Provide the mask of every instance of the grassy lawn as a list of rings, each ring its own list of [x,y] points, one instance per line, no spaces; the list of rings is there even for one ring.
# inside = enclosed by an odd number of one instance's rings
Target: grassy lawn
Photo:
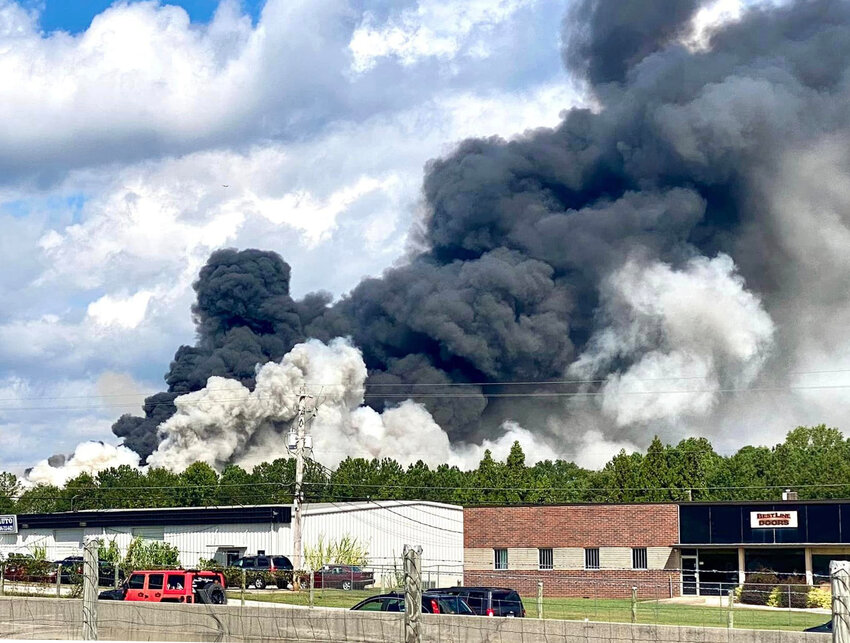
[[[624,599],[544,598],[544,617],[553,619],[584,620],[607,622],[631,622],[631,600]],[[638,622],[645,624],[680,625],[718,627],[727,627],[727,612],[725,608],[678,605],[646,601],[638,603]],[[736,608],[734,612],[734,628],[747,629],[800,630],[829,621],[829,615],[823,614],[762,609]],[[346,591],[334,589],[315,590],[315,606],[349,608],[365,598],[381,593],[383,590],[358,590]],[[246,599],[305,606],[309,604],[309,592],[303,591],[298,593],[281,590],[245,591]],[[529,618],[537,618],[537,597],[522,597]],[[239,591],[228,591],[230,601],[237,602],[240,596]]]
[[[339,589],[317,589],[314,594],[316,606],[349,608],[366,598],[384,592],[379,589],[354,590],[346,591]],[[271,590],[249,591],[245,590],[245,599],[303,606],[309,605],[309,591],[294,592],[285,590]],[[239,590],[227,592],[229,601],[238,601],[241,595]]]
[[[625,599],[543,598],[544,617],[548,618],[610,622],[631,622],[631,600]],[[638,603],[637,622],[647,624],[727,627],[727,610],[723,608],[668,604],[646,601]],[[799,631],[812,626],[821,624],[829,620],[829,615],[823,614],[763,609],[735,608],[734,613],[734,627],[742,629],[778,629]],[[523,597],[528,617],[536,618],[537,614],[537,597]]]

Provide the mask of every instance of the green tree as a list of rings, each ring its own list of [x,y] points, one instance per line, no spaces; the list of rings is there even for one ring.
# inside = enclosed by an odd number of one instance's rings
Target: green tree
[[[218,475],[211,466],[203,462],[196,462],[191,465],[178,476],[177,501],[183,506],[208,506],[214,504],[218,485]]]
[[[15,512],[19,514],[36,513],[50,513],[58,511],[61,497],[59,488],[52,485],[38,485],[25,490],[21,493],[15,506]]]
[[[13,512],[18,496],[21,491],[21,487],[17,477],[13,474],[5,472],[0,472],[0,514],[7,514]]]
[[[139,470],[128,465],[122,465],[118,467],[112,467],[98,473],[96,478],[98,507],[103,508],[122,508],[145,507],[149,505],[146,489],[141,489],[147,482],[146,476]]]
[[[249,504],[264,504],[254,502],[257,497],[256,492],[256,487],[252,487],[253,477],[239,466],[231,464],[225,467],[219,479],[218,487],[215,494],[216,504],[225,506]]]
[[[139,506],[154,507],[169,507],[178,506],[177,488],[179,484],[179,476],[165,468],[157,467],[150,467],[144,477],[144,489],[139,490]]]
[[[769,477],[770,484],[797,488],[801,498],[845,498],[850,490],[850,446],[840,431],[822,424],[811,427],[799,426],[788,433],[784,442],[774,448]]]
[[[622,450],[608,462],[603,469],[603,481],[605,489],[604,496],[604,501],[613,502],[631,502],[636,500],[642,495],[639,490],[643,489],[643,481],[640,474],[643,458],[641,454],[636,452],[630,454]]]
[[[60,494],[60,499],[58,503],[58,507],[60,511],[71,511],[101,508],[99,494],[99,489],[93,476],[88,473],[82,473],[77,476],[66,483]]]

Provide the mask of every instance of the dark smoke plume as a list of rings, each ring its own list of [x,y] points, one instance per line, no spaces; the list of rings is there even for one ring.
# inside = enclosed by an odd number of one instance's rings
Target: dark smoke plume
[[[829,311],[836,288],[846,292],[840,258],[823,253],[819,268],[798,255],[800,246],[817,255],[829,242],[815,237],[820,226],[849,219],[846,201],[812,188],[817,210],[793,200],[822,175],[816,162],[824,157],[847,189],[850,109],[850,3],[843,0],[802,0],[780,7],[757,7],[713,33],[706,49],[692,51],[680,43],[702,3],[696,0],[643,1],[585,0],[577,3],[566,19],[564,60],[571,71],[584,75],[601,109],[571,109],[557,128],[537,130],[511,142],[496,138],[463,141],[452,155],[428,164],[423,188],[428,214],[417,241],[426,249],[377,279],[367,279],[333,306],[326,294],[313,294],[298,302],[289,296],[289,266],[274,254],[257,250],[214,252],[195,285],[198,344],[179,348],[166,378],[168,391],[149,398],[143,418],[123,416],[112,430],[145,458],[157,446],[156,426],[172,414],[175,395],[202,388],[210,375],[234,377],[251,387],[256,363],[280,359],[298,340],[350,336],[365,354],[371,393],[406,391],[394,385],[562,379],[568,373],[606,376],[605,397],[597,408],[614,437],[632,436],[653,422],[712,417],[717,400],[699,397],[669,405],[630,407],[616,396],[616,386],[630,378],[696,372],[711,385],[751,383],[774,351],[791,360],[799,356],[807,329],[786,302],[803,301],[810,312]],[[489,400],[473,385],[467,398],[422,399],[452,439],[474,439],[493,432],[504,419],[518,419],[535,431],[557,404]],[[677,309],[663,298],[676,289],[701,295],[704,313]],[[399,399],[369,398],[379,408]]]

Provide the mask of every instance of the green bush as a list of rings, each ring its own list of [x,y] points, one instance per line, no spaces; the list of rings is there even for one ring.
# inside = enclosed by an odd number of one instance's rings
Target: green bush
[[[132,541],[127,550],[123,563],[125,574],[136,570],[155,569],[174,569],[180,567],[179,550],[174,546],[168,543],[160,541],[147,541],[137,536]]]
[[[812,587],[806,584],[804,579],[797,577],[787,577],[782,579],[780,584],[776,586],[777,594],[776,607],[781,607],[804,608],[808,607],[808,596]]]
[[[816,608],[831,609],[832,605],[832,598],[831,591],[823,587],[812,587],[809,591],[807,597],[807,602],[806,606],[810,608]]]
[[[748,573],[740,595],[740,603],[756,605],[767,605],[773,588],[777,585],[778,577],[776,573],[770,571],[765,570],[753,573]]]
[[[309,545],[304,547],[305,561],[308,567],[314,570],[320,569],[327,564],[339,564],[361,566],[366,565],[368,557],[368,545],[361,542],[355,537],[345,534],[338,539],[326,541],[324,535],[320,535],[314,547]]]

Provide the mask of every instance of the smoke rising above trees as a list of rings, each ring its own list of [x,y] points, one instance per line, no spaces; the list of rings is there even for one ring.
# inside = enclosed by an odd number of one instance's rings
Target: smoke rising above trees
[[[248,391],[256,385],[257,365],[280,361],[298,342],[348,337],[362,353],[367,373],[368,402],[378,413],[416,395],[415,385],[434,384],[418,400],[453,442],[470,443],[499,437],[508,419],[574,453],[590,435],[645,444],[648,436],[717,431],[758,414],[758,400],[720,394],[769,379],[785,384],[790,370],[817,349],[810,338],[820,316],[836,320],[818,328],[825,345],[838,338],[850,311],[843,283],[848,253],[835,251],[835,239],[848,240],[850,99],[850,5],[839,0],[801,0],[780,6],[758,5],[711,33],[704,49],[691,50],[682,41],[702,3],[694,0],[622,3],[611,0],[578,1],[564,22],[566,68],[584,77],[599,109],[569,109],[557,128],[537,130],[508,141],[498,138],[464,140],[452,154],[427,164],[423,188],[426,215],[414,235],[418,251],[380,277],[367,279],[336,303],[320,292],[295,300],[289,293],[290,268],[279,256],[258,250],[214,252],[195,285],[197,344],[179,348],[166,376],[167,390],[146,400],[144,417],[123,416],[112,431],[145,459],[163,440],[157,428],[175,413],[174,398],[205,387],[210,376],[234,379]],[[581,398],[498,398],[491,394],[518,391],[504,382],[558,380],[566,378],[604,380],[556,390],[589,394]],[[630,394],[661,378],[676,378],[658,390],[692,388],[673,401],[668,392],[636,401]],[[677,287],[699,294],[703,307],[670,306],[668,292]],[[449,396],[451,383],[484,383],[464,387],[464,397]]]

